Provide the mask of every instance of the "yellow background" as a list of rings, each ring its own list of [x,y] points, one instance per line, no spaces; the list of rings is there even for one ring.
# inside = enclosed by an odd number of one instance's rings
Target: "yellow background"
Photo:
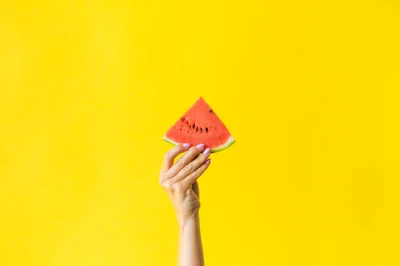
[[[164,133],[199,96],[203,96],[227,125],[237,141],[229,150],[212,155],[213,164],[200,180],[202,195],[201,221],[206,262],[208,266],[233,265],[400,265],[399,253],[400,99],[400,9],[398,1],[152,1],[29,1],[1,0],[0,8],[0,265],[81,266],[175,265],[178,232],[172,207],[157,180],[163,155],[171,146],[160,139]]]

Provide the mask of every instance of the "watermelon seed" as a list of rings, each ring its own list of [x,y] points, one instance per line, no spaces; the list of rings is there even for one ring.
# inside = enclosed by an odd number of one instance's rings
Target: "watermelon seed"
[[[204,131],[203,130],[203,128],[200,128],[200,132]]]
[[[192,126],[193,130],[195,127],[194,123]]]
[[[198,131],[198,127],[196,127],[196,133]]]
[[[208,132],[208,127],[205,128],[206,132],[207,134]]]
[[[210,108],[209,113],[212,113],[214,111],[211,109]]]

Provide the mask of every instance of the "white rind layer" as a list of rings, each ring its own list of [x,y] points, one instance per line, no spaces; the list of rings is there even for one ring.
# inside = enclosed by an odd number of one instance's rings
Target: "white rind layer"
[[[228,148],[236,142],[234,138],[231,136],[230,136],[227,141],[223,144],[217,147],[215,147],[211,149],[211,153],[215,153],[226,149]],[[180,144],[168,138],[164,135],[162,139],[169,143],[173,145],[177,145]]]

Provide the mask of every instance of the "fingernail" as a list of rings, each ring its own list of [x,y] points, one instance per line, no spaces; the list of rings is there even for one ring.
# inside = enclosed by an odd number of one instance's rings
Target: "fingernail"
[[[190,146],[190,144],[188,143],[184,143],[182,146],[185,148],[189,148]]]
[[[210,148],[207,148],[203,153],[204,156],[208,156],[210,153]]]
[[[196,147],[200,149],[204,148],[204,144],[198,144]]]
[[[211,161],[210,157],[205,163],[207,165],[211,164],[210,163],[210,159]]]

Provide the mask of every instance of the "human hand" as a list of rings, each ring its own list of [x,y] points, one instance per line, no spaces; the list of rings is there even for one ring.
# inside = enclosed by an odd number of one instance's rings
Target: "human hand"
[[[183,224],[187,221],[196,216],[200,207],[199,196],[199,189],[197,180],[210,165],[210,149],[208,148],[204,150],[204,145],[200,144],[189,149],[190,145],[188,144],[181,145],[178,145],[166,153],[160,174],[160,183],[168,195],[175,209],[179,224]],[[187,151],[182,157],[177,160],[174,165],[174,161],[177,156],[186,151]]]

